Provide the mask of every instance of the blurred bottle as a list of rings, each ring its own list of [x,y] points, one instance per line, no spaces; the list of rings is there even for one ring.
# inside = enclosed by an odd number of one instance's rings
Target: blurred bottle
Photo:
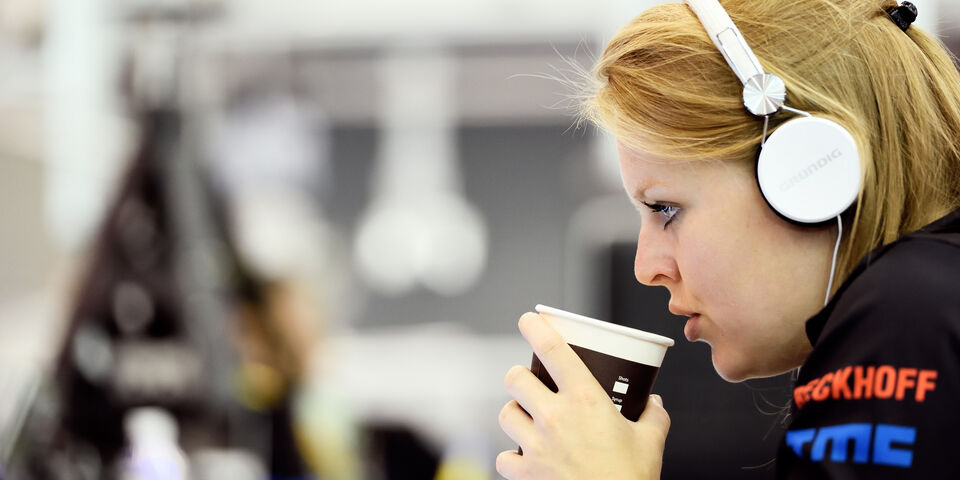
[[[493,458],[489,440],[481,436],[467,433],[453,440],[447,447],[436,474],[433,480],[492,480],[493,476],[490,467],[490,459]]]
[[[174,417],[163,409],[146,407],[131,410],[125,418],[124,424],[129,444],[129,455],[125,463],[121,477],[122,480],[189,480],[188,465],[184,454],[177,442],[178,429]]]
[[[238,449],[226,449],[208,448],[191,452],[191,473],[193,480],[268,480],[268,475],[259,459],[255,454]]]
[[[295,405],[298,422],[296,429],[297,437],[303,448],[304,460],[318,476],[324,480],[364,480],[364,448],[361,427],[348,400],[344,399],[334,387],[317,382],[306,386],[297,396]]]

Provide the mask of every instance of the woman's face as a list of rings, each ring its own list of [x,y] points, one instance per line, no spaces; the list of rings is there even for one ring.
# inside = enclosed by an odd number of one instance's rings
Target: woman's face
[[[636,280],[646,285],[667,287],[671,295],[669,309],[673,314],[691,317],[683,330],[689,341],[703,341],[711,346],[714,367],[724,379],[735,381],[778,374],[799,366],[811,349],[805,333],[805,321],[822,307],[828,279],[836,228],[796,226],[778,217],[767,205],[759,192],[751,166],[719,161],[679,162],[657,158],[618,144],[621,172],[625,189],[642,216],[635,263]]]

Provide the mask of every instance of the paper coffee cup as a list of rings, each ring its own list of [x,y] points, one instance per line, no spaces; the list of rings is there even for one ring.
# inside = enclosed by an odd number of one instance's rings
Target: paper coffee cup
[[[596,379],[609,395],[616,408],[629,420],[636,421],[644,409],[667,349],[675,344],[672,339],[647,332],[602,321],[543,305],[537,305],[535,309],[564,339],[579,356]],[[531,370],[540,380],[554,392],[558,391],[557,385],[534,354]]]

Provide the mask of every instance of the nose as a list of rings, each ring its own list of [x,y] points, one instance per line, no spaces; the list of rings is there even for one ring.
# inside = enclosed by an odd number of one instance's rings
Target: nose
[[[661,232],[655,232],[653,228],[642,228],[638,236],[634,270],[637,281],[642,284],[650,286],[669,286],[680,279],[679,270],[673,254],[673,246],[670,240]]]

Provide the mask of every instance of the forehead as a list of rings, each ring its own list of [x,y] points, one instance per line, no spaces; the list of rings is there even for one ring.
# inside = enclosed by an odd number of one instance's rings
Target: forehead
[[[752,171],[742,163],[725,161],[716,159],[670,159],[661,157],[630,147],[618,142],[617,146],[624,186],[632,197],[642,199],[663,191],[670,191],[680,189],[699,189],[708,188],[722,184],[729,185],[729,182],[743,183],[751,179]]]

